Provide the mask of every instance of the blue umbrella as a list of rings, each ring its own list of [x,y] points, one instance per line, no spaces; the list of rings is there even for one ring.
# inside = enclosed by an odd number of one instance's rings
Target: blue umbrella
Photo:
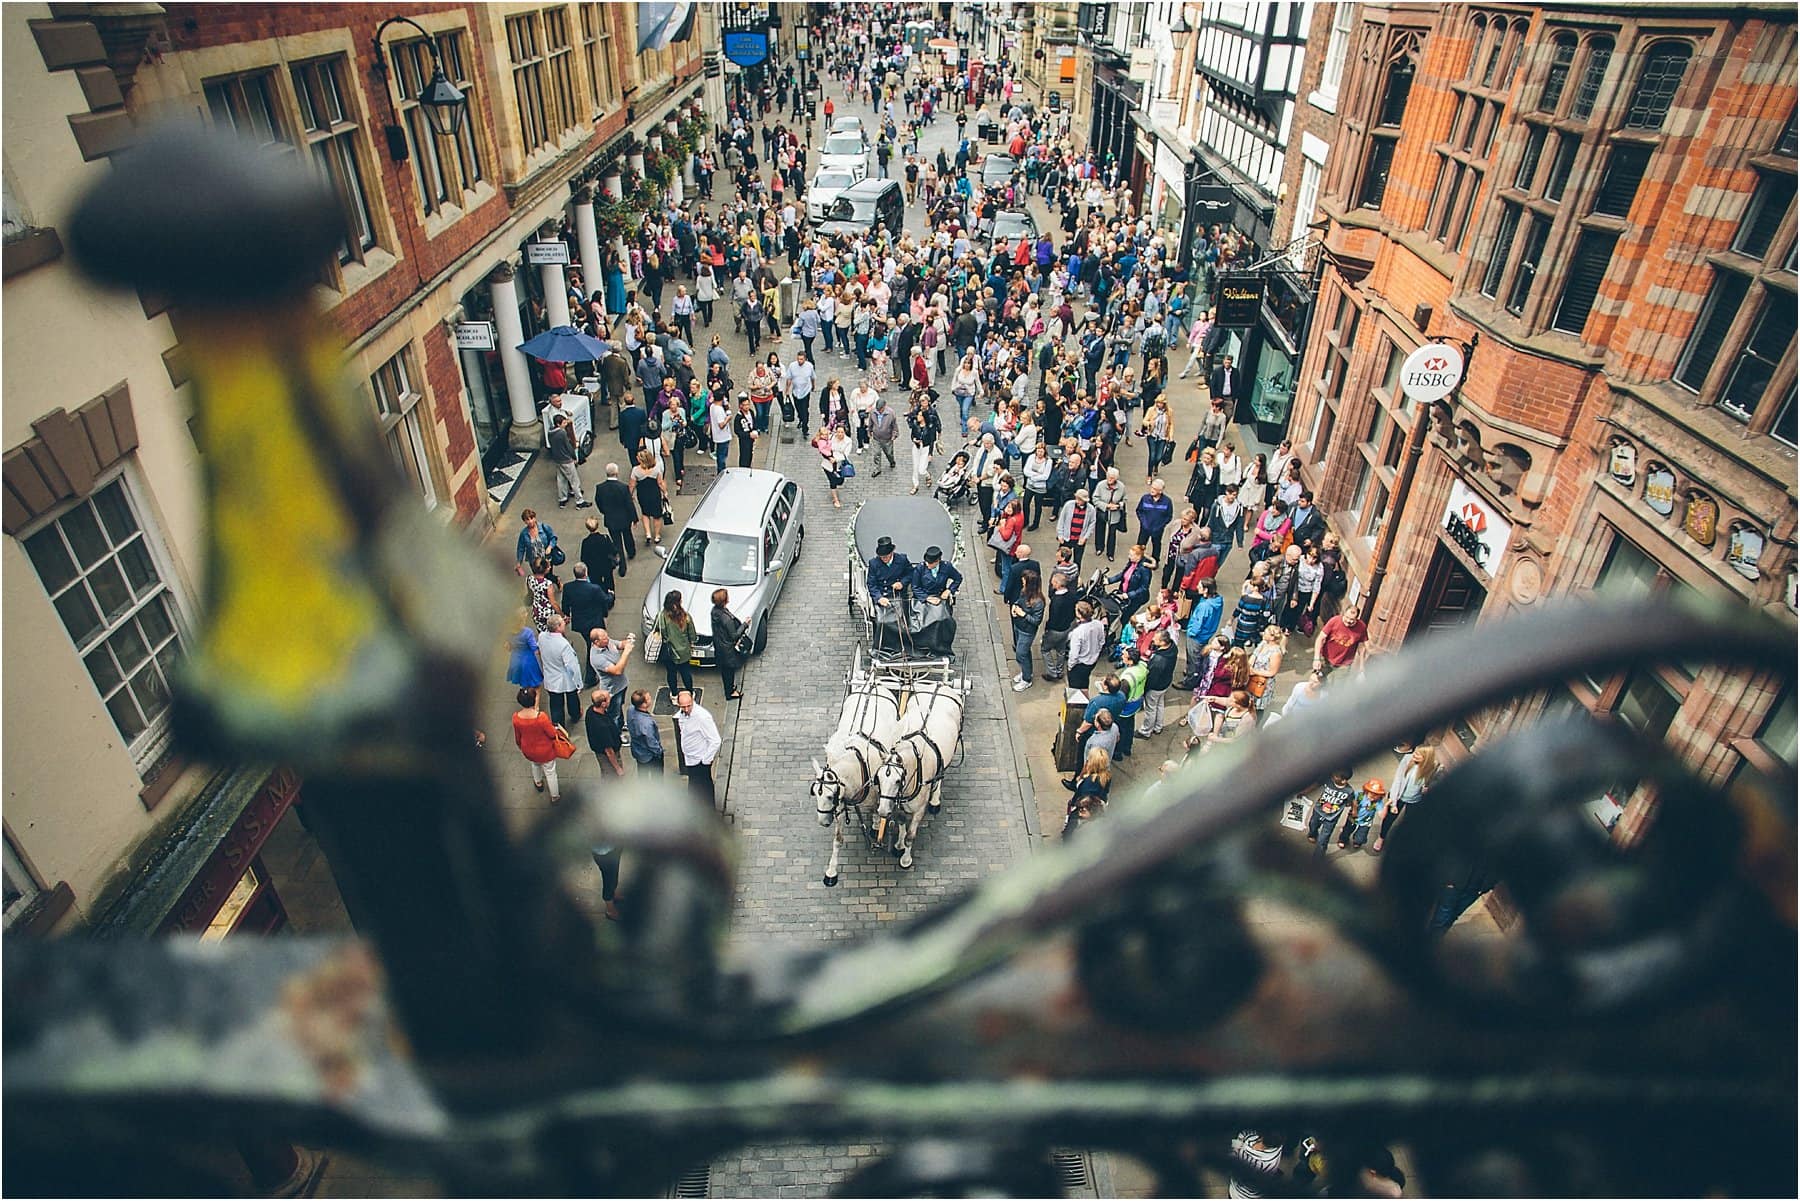
[[[541,361],[550,362],[575,362],[596,361],[605,357],[611,351],[608,343],[580,331],[569,324],[550,329],[519,345],[517,349]]]

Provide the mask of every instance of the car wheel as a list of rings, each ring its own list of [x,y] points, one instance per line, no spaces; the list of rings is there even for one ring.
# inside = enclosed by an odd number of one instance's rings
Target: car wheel
[[[760,654],[764,651],[767,641],[767,617],[766,615],[758,622],[753,641],[753,654]]]
[[[805,531],[803,524],[798,527],[796,534],[796,540],[792,557],[791,562],[797,564],[800,560],[804,549]]]

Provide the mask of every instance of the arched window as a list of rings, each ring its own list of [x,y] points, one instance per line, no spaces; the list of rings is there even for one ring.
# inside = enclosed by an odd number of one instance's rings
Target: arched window
[[[1402,45],[1399,52],[1390,58],[1386,74],[1384,91],[1376,124],[1385,127],[1397,127],[1401,125],[1416,73],[1417,39],[1408,39]]]
[[[1465,73],[1465,78],[1472,81],[1480,64],[1484,38],[1487,26],[1487,19],[1485,15],[1477,15],[1473,22],[1470,40],[1470,54]]]
[[[1623,123],[1625,128],[1652,130],[1660,130],[1681,83],[1693,49],[1683,41],[1660,41],[1650,46]]]
[[[1508,27],[1504,20],[1496,19],[1493,23],[1485,66],[1480,85],[1487,87],[1492,85],[1500,62]]]
[[[1591,115],[1610,63],[1614,45],[1613,40],[1607,36],[1598,36],[1590,40],[1587,58],[1581,82],[1576,95],[1571,115],[1578,120],[1587,120]]]
[[[1565,92],[1576,53],[1578,42],[1574,33],[1558,33],[1553,40],[1554,47],[1551,65],[1536,107],[1540,111],[1555,113]]]

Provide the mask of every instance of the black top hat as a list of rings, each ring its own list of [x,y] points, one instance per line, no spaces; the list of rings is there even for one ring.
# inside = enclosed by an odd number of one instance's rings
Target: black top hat
[[[895,549],[895,545],[891,537],[883,536],[878,541],[876,548],[878,556],[892,553]]]
[[[932,545],[925,550],[923,558],[926,563],[935,563],[941,560],[942,556],[942,551],[938,546]]]

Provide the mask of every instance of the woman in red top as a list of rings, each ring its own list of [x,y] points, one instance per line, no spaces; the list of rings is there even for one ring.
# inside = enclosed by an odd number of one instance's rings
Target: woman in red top
[[[560,730],[539,707],[539,690],[534,688],[520,688],[516,696],[520,708],[512,720],[516,743],[530,764],[534,786],[539,791],[544,791],[547,784],[552,804],[560,801],[560,791],[556,771],[557,756],[555,735]]]

